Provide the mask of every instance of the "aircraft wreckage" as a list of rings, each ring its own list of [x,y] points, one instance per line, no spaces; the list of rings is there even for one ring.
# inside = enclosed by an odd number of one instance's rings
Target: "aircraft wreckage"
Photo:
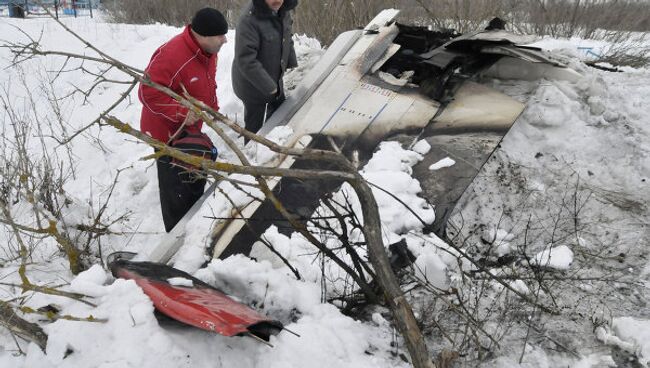
[[[577,80],[581,75],[540,49],[521,45],[533,42],[535,37],[515,35],[500,29],[484,30],[461,35],[452,31],[442,32],[431,31],[426,28],[402,25],[394,22],[399,10],[384,10],[363,29],[343,33],[333,43],[319,62],[263,127],[259,134],[267,134],[276,127],[285,125],[293,129],[293,136],[285,145],[328,147],[320,137],[333,137],[344,152],[360,148],[373,149],[382,139],[400,132],[409,132],[428,140],[433,148],[432,160],[437,152],[453,158],[455,151],[459,156],[452,174],[442,181],[423,183],[424,194],[430,203],[436,204],[436,222],[432,228],[440,235],[454,206],[499,142],[509,130],[526,106],[506,95],[478,83],[478,77],[533,80],[544,79]],[[269,225],[265,220],[273,210],[271,204],[254,201],[239,209],[243,218],[259,220],[250,222],[234,219],[218,224],[213,234],[213,256],[222,258],[239,253],[248,254],[253,244]],[[295,181],[284,179],[278,196],[291,206]],[[277,166],[309,168],[308,163],[294,162],[294,157],[285,157]],[[300,213],[308,217],[312,213]]]
[[[402,131],[427,140],[434,149],[424,158],[424,166],[450,155],[457,163],[445,177],[422,181],[423,194],[429,202],[435,204],[436,220],[431,229],[444,236],[445,224],[455,205],[485,162],[525,108],[525,104],[480,83],[481,77],[530,80],[547,79],[577,80],[580,75],[552,56],[537,48],[527,46],[534,38],[512,34],[500,29],[484,30],[461,35],[451,31],[439,32],[420,27],[402,25],[394,22],[399,10],[384,10],[363,29],[341,34],[283,104],[265,124],[259,133],[263,135],[280,126],[289,126],[293,132],[285,146],[330,148],[327,137],[333,138],[345,153],[360,149],[372,150],[383,139]],[[117,255],[108,261],[115,276],[134,279],[152,299],[157,309],[171,317],[196,327],[228,335],[247,335],[264,340],[283,329],[279,322],[270,320],[229,298],[219,291],[186,274],[165,265],[181,246],[186,224],[220,183],[214,183],[162,243],[146,254],[139,254],[134,258]],[[213,257],[224,258],[238,253],[248,254],[253,244],[272,222],[269,218],[279,218],[269,203],[252,200],[236,211],[233,219],[220,221],[211,233]],[[268,181],[279,197],[290,209],[304,212],[314,210],[323,191],[334,190],[340,182],[328,188],[304,188],[310,184],[274,178]],[[309,168],[310,162],[298,162],[292,156],[281,156],[270,165],[285,168],[294,167]],[[161,275],[175,275],[192,281],[196,287],[187,290],[167,283]],[[296,194],[295,189],[312,195]]]

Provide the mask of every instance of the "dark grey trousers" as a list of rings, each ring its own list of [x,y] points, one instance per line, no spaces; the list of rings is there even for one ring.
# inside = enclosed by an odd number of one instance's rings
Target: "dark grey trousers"
[[[285,100],[284,94],[272,102],[265,104],[248,103],[244,102],[244,114],[245,128],[249,131],[256,133],[260,130],[265,120],[265,114],[267,121],[275,111]],[[244,142],[248,142],[247,138]]]

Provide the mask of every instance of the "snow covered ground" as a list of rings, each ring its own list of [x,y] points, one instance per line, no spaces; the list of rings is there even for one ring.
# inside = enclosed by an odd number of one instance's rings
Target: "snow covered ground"
[[[517,366],[524,346],[528,349],[523,366],[567,366],[559,358],[540,351],[540,346],[583,356],[575,367],[628,366],[647,366],[647,340],[643,337],[650,314],[648,287],[648,246],[650,239],[650,188],[647,183],[650,172],[650,140],[648,98],[650,94],[650,77],[647,70],[628,70],[622,73],[601,72],[581,65],[574,60],[571,65],[585,76],[577,83],[544,81],[531,84],[493,81],[492,87],[529,103],[527,108],[500,146],[495,156],[485,166],[459,204],[451,222],[462,228],[458,233],[481,254],[492,260],[508,256],[519,257],[522,247],[534,259],[530,261],[558,271],[552,273],[558,279],[542,294],[552,294],[566,310],[561,317],[537,317],[530,309],[523,318],[531,318],[542,330],[536,339],[529,339],[525,345],[526,329],[513,328],[509,337],[502,341],[504,355],[491,364],[495,367]],[[580,56],[575,46],[564,41],[542,40],[541,44],[569,57]],[[591,334],[594,329],[599,341],[618,346],[624,353],[602,349]],[[494,268],[495,272],[510,274],[515,268],[514,263]],[[626,352],[640,355],[639,362],[630,362]],[[521,282],[518,286],[531,295],[536,293]],[[610,334],[621,337],[625,343],[606,338]],[[631,287],[630,282],[646,286],[639,288]]]
[[[42,324],[50,337],[45,354],[35,344],[17,343],[5,329],[0,330],[0,367],[299,367],[405,367],[401,340],[396,343],[393,329],[379,311],[364,323],[343,315],[333,306],[322,302],[321,283],[323,275],[310,247],[300,236],[287,237],[270,228],[265,237],[296,266],[305,279],[299,282],[274,256],[256,247],[256,261],[240,256],[213,261],[204,269],[206,233],[215,218],[229,213],[229,205],[220,197],[213,197],[189,227],[186,241],[174,265],[246,302],[262,307],[263,312],[283,322],[301,338],[283,332],[272,339],[273,349],[246,338],[228,338],[157,321],[150,301],[132,281],[116,280],[98,265],[74,278],[52,239],[34,242],[26,275],[37,285],[64,285],[63,290],[90,295],[96,308],[67,298],[28,293],[21,295],[18,271],[20,264],[15,239],[7,227],[0,228],[0,300],[37,308],[50,304],[57,304],[65,315],[108,320],[102,324],[62,320]],[[532,255],[539,263],[567,270],[593,270],[581,264],[589,259],[576,252],[577,246],[595,252],[611,246],[615,255],[627,253],[623,268],[647,286],[650,270],[647,257],[650,192],[647,181],[650,174],[650,105],[650,70],[630,70],[615,74],[584,68],[575,59],[572,64],[586,75],[580,83],[546,82],[539,84],[492,82],[494,87],[529,102],[527,110],[502,145],[497,158],[487,165],[461,206],[469,222],[497,237],[500,255],[508,254],[521,233],[522,219],[512,215],[511,222],[500,222],[504,208],[535,208],[552,199],[562,198],[569,188],[588,189],[594,198],[575,197],[586,203],[582,213],[589,221],[582,237],[559,244],[541,241]],[[3,153],[11,151],[15,120],[33,127],[39,122],[42,131],[28,131],[28,146],[33,157],[48,155],[63,163],[63,171],[69,174],[63,188],[71,202],[63,209],[67,223],[88,223],[99,211],[119,170],[121,174],[105,211],[107,222],[126,216],[111,227],[115,234],[102,237],[101,246],[93,242],[93,253],[105,255],[118,250],[140,251],[158,243],[163,236],[155,169],[149,161],[140,161],[151,149],[107,127],[93,127],[64,148],[48,136],[68,136],[105,110],[124,91],[120,85],[101,85],[87,102],[78,94],[54,104],[47,99],[91,86],[94,80],[74,70],[72,62],[59,74],[64,58],[40,58],[13,65],[9,51],[0,48],[0,95],[6,107],[2,114]],[[575,356],[528,341],[523,367],[615,367],[611,351],[602,343],[594,347],[595,338],[629,352],[642,366],[650,360],[648,292],[637,296],[638,304],[617,296],[618,288],[602,291],[610,311],[597,332],[582,328],[567,329],[569,337],[585,343]],[[386,243],[398,241],[405,233],[422,277],[444,290],[454,282],[455,259],[441,240],[421,233],[422,225],[389,196],[377,191]],[[122,25],[81,18],[65,20],[66,24],[106,53],[142,70],[155,49],[181,30],[163,25]],[[412,176],[412,169],[427,151],[421,144],[408,151],[395,142],[384,142],[363,170],[364,178],[380,183],[430,222],[434,218],[433,207],[418,196],[420,185]],[[3,18],[0,23],[1,39],[11,42],[26,41],[26,34],[40,39],[44,49],[89,54],[89,50],[49,19],[14,20]],[[228,43],[220,52],[217,75],[218,95],[222,112],[239,121],[244,109],[231,90],[230,75],[234,34],[231,30]],[[290,89],[324,52],[316,41],[298,36],[296,40],[301,67],[288,76]],[[524,340],[516,335],[511,346],[488,362],[496,367],[517,366]],[[114,114],[137,127],[141,108],[135,93]],[[16,222],[32,226],[38,221],[26,200],[15,202],[10,210]],[[567,56],[581,56],[576,44],[545,39],[546,48],[564,47]],[[433,168],[435,175],[443,175],[447,162]],[[327,276],[333,280],[340,270],[331,267]],[[220,159],[234,159],[226,149]],[[40,317],[26,314],[24,318],[37,322]],[[594,316],[585,311],[583,323]],[[431,343],[435,347],[439,340],[433,335]],[[602,258],[618,264],[616,257]],[[59,76],[54,84],[45,82]]]

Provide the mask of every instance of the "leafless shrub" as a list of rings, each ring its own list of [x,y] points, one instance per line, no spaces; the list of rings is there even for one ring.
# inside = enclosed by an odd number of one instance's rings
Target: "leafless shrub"
[[[435,27],[453,28],[462,32],[474,30],[485,24],[493,17],[499,17],[507,21],[513,30],[531,34],[548,35],[555,37],[563,37],[600,38],[599,30],[638,32],[650,31],[650,5],[645,2],[630,0],[619,1],[597,0],[580,0],[576,1],[558,0],[526,0],[522,1],[504,0],[480,0],[476,1],[464,0],[455,1],[437,0],[412,0],[415,6],[406,9],[412,19],[422,19],[418,14],[418,8],[425,10],[428,19]]]
[[[381,11],[386,8],[397,7],[402,1],[388,0],[359,0],[355,1],[347,0],[334,0],[325,2],[317,1],[302,1],[296,10],[295,19],[295,27],[294,32],[299,33],[303,33],[309,36],[319,39],[323,44],[328,45],[342,32],[363,27]]]
[[[362,0],[358,1],[335,0],[327,2],[302,1],[296,10],[295,19],[295,31],[315,37],[327,45],[341,32],[363,26],[381,10],[392,7],[402,9],[403,18],[440,28],[452,28],[462,33],[478,29],[494,17],[501,17],[510,24],[511,29],[521,32],[559,37],[603,38],[602,30],[625,32],[646,32],[650,30],[650,6],[647,2],[632,0],[613,1],[603,0],[526,0],[522,1],[508,0]],[[188,23],[195,11],[207,5],[224,11],[232,28],[248,0],[211,0],[207,1],[189,0],[180,1],[164,0],[144,0],[140,1],[112,0],[104,4],[109,17],[115,22],[148,24],[158,22],[178,26]]]
[[[638,32],[650,31],[650,4],[644,1],[632,0],[613,1],[607,0],[521,0],[373,0],[335,0],[327,2],[301,1],[294,14],[294,32],[319,39],[327,47],[341,32],[365,26],[380,11],[387,8],[398,8],[402,10],[400,21],[432,26],[437,29],[453,29],[461,33],[482,29],[493,17],[499,17],[507,22],[507,29],[520,33],[557,37],[578,37],[588,39],[603,39],[613,43],[631,40],[638,37]],[[224,11],[231,27],[235,28],[240,13],[250,0],[211,0],[207,1],[191,0],[178,1],[168,0],[144,0],[135,2],[128,0],[111,0],[104,5],[110,19],[116,22],[147,24],[158,22],[176,26],[187,24],[196,10],[206,6],[212,6]],[[617,65],[624,65],[636,67],[647,65],[650,58],[650,47],[637,44],[638,48],[631,52],[621,47],[603,52],[602,61]]]
[[[599,57],[594,60],[593,63],[606,63],[617,66],[627,66],[635,68],[641,68],[650,64],[650,46],[648,46],[648,33],[641,34],[628,32],[616,32],[612,35],[609,35],[608,41],[613,43],[602,51]]]
[[[345,277],[349,280],[341,290],[334,290],[329,293],[323,290],[324,295],[329,294],[327,301],[336,302],[346,312],[350,312],[372,301],[361,294],[357,285],[361,283],[371,285],[377,282],[375,273],[372,269],[367,258],[366,243],[362,236],[363,223],[355,212],[349,192],[341,191],[341,195],[334,198],[331,194],[321,199],[322,205],[309,220],[310,231],[317,235],[321,244],[316,255],[324,259],[336,259],[338,263],[347,264],[350,270]],[[321,265],[323,280],[328,280],[328,276],[325,271],[325,262]],[[324,283],[323,288],[328,287]]]
[[[464,0],[456,1],[434,0],[409,0],[410,5],[406,7],[403,17],[409,19],[413,19],[425,25],[430,25],[437,29],[453,29],[462,33],[475,30],[485,26],[489,20],[497,16],[505,19],[507,9],[505,1],[499,0]]]
[[[537,34],[548,35],[555,37],[570,37],[575,36],[583,38],[599,38],[598,30],[604,30],[626,32],[644,32],[650,29],[649,5],[643,2],[635,1],[618,1],[586,0],[570,2],[565,0],[549,0],[545,1],[538,0],[525,2],[526,6],[521,13],[531,26],[530,30]]]
[[[76,275],[95,262],[97,253],[101,254],[100,238],[112,232],[108,228],[126,217],[120,216],[108,223],[105,211],[120,172],[118,172],[112,187],[97,195],[104,198],[98,200],[97,207],[88,208],[93,217],[83,220],[68,221],[67,210],[75,201],[64,189],[65,184],[75,177],[75,164],[71,146],[56,144],[68,140],[67,124],[60,107],[60,98],[53,93],[55,81],[44,77],[40,82],[40,89],[45,96],[36,96],[26,80],[22,68],[18,65],[13,69],[23,90],[27,93],[25,98],[18,99],[10,93],[11,87],[5,84],[0,92],[0,102],[5,110],[6,121],[0,134],[3,149],[0,153],[0,202],[8,211],[0,217],[0,224],[11,229],[19,229],[25,238],[27,256],[44,239],[53,238],[69,261],[70,270]],[[13,219],[12,206],[20,203],[30,203],[32,218]],[[21,253],[20,247],[16,247],[16,254]]]
[[[335,0],[327,2],[311,1],[302,1],[296,10],[294,32],[317,38],[327,46],[340,32],[364,26],[382,9],[395,6],[401,1],[389,0],[362,0],[358,1],[342,0]],[[105,3],[105,8],[111,20],[116,22],[146,24],[158,22],[176,26],[187,24],[197,10],[206,6],[214,7],[223,11],[233,29],[236,25],[237,19],[250,0],[211,0],[207,1],[191,0],[178,1],[170,0],[144,0],[135,2],[130,0],[113,0]]]
[[[427,274],[413,265],[397,272],[401,279],[402,288],[410,294],[420,327],[426,335],[440,337],[434,339],[447,353],[439,357],[440,362],[458,359],[461,355],[464,361],[481,361],[489,358],[505,347],[502,342],[517,336],[526,341],[544,342],[545,346],[579,357],[573,345],[558,338],[544,326],[559,315],[574,317],[591,313],[604,306],[599,299],[608,294],[618,285],[634,288],[638,286],[626,278],[625,270],[615,267],[621,256],[607,254],[609,246],[601,242],[586,250],[580,240],[592,224],[586,222],[582,211],[592,199],[591,192],[581,187],[579,179],[574,175],[567,180],[565,194],[556,204],[557,208],[544,217],[528,218],[519,229],[522,233],[518,240],[513,240],[511,253],[499,257],[497,249],[505,243],[493,233],[488,236],[456,237],[448,249],[438,249],[457,257],[458,269],[451,269],[452,280],[451,287],[442,289],[422,275]],[[349,200],[338,200],[327,197],[321,208],[310,220],[310,231],[319,235],[321,242],[361,274],[372,276],[372,270],[364,270],[366,260],[363,241],[350,236],[360,226]],[[340,279],[330,281],[347,285],[337,290],[327,290],[324,294],[334,295],[328,300],[342,306],[345,312],[367,319],[368,304],[353,281]],[[575,266],[568,270],[559,270],[535,258],[539,252],[568,244],[575,254]],[[514,231],[503,213],[496,229]],[[594,272],[590,265],[597,263],[603,265],[609,262],[614,264],[601,273]],[[425,235],[411,234],[433,247],[439,247]],[[476,228],[467,233],[482,234],[484,229]],[[322,255],[312,254],[315,260],[325,259]],[[567,305],[567,293],[575,296]],[[332,277],[325,272],[323,263],[323,278]]]
[[[33,294],[37,293],[70,298],[92,306],[88,296],[62,290],[61,286],[37,284],[31,280],[31,271],[43,266],[43,262],[48,262],[41,253],[37,255],[37,248],[43,247],[45,241],[53,241],[68,261],[70,272],[77,274],[96,261],[93,250],[100,237],[108,232],[108,227],[103,224],[103,209],[85,225],[66,221],[66,209],[74,202],[64,189],[64,185],[75,175],[69,148],[62,146],[54,150],[47,143],[53,135],[60,136],[64,120],[56,98],[49,100],[52,115],[42,114],[42,105],[38,103],[19,66],[13,68],[27,96],[23,99],[18,99],[10,93],[12,81],[0,89],[0,102],[5,110],[5,120],[0,133],[1,148],[0,153],[0,226],[4,228],[6,247],[4,253],[0,255],[0,264],[17,263],[19,282],[13,283],[4,278],[0,284],[3,288],[23,290],[21,295],[11,300],[0,300],[0,326],[7,328],[16,341],[17,352],[24,355],[19,340],[33,341],[45,351],[47,336],[40,326],[21,317],[28,314],[33,314],[50,321],[61,319],[90,322],[103,322],[92,317],[77,317],[59,314],[59,310],[35,308],[28,306]],[[53,90],[52,85],[42,80],[41,91]]]
[[[196,11],[204,7],[213,7],[222,11],[226,17],[231,27],[234,27],[240,11],[244,3],[244,0],[210,0],[206,1],[196,0],[142,0],[138,1],[126,0],[111,0],[104,3],[104,7],[109,17],[112,21],[120,23],[139,24],[151,24],[157,22],[175,26],[182,26],[189,23]]]

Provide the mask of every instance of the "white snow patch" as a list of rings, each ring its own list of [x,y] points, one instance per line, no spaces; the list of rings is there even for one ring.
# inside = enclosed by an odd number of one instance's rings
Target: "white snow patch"
[[[74,292],[91,296],[96,296],[103,295],[100,290],[102,286],[106,283],[109,277],[106,271],[99,265],[93,265],[91,268],[81,273],[70,282],[70,290]]]
[[[534,259],[534,263],[539,266],[557,269],[562,270],[567,270],[572,264],[574,255],[572,250],[567,246],[553,247],[555,248],[546,249],[536,255]]]
[[[514,235],[503,229],[498,229],[490,228],[485,231],[483,237],[488,243],[492,244],[493,248],[492,250],[498,257],[502,257],[509,254],[513,251],[513,247],[511,246],[511,242],[514,238]]]
[[[456,162],[452,159],[449,157],[447,157],[429,166],[429,170],[433,171],[440,170],[440,169],[453,166]]]
[[[633,343],[625,341],[620,338],[606,329],[606,328],[601,326],[595,330],[596,338],[605,344],[619,347],[623,350],[634,353],[635,347]]]
[[[525,295],[530,294],[530,290],[523,280],[517,280],[510,283],[509,284],[513,289]]]
[[[190,279],[185,278],[181,277],[175,277],[171,278],[168,278],[167,281],[170,285],[177,286],[189,287],[193,287],[194,285],[193,281]]]
[[[443,290],[449,288],[449,281],[446,272],[447,266],[438,255],[433,252],[428,252],[420,255],[415,261],[416,277],[423,281]]]
[[[264,165],[270,163],[278,155],[266,146],[258,143],[252,145],[248,153],[251,158],[252,162],[256,163],[259,165]],[[292,136],[293,132],[292,128],[287,126],[277,126],[265,137],[268,139],[278,144],[282,145]]]
[[[623,344],[627,350],[636,354],[641,364],[646,367],[647,367],[650,362],[650,320],[645,320],[628,317],[622,317],[616,318],[612,321],[612,327],[614,334],[624,342]]]
[[[423,140],[418,141],[412,148],[411,150],[420,154],[424,156],[425,155],[429,153],[432,147],[431,146],[425,139],[421,139]]]
[[[571,365],[570,368],[595,368],[614,367],[618,366],[613,359],[611,355],[590,354],[579,361]]]
[[[379,313],[373,313],[371,317],[374,323],[378,326],[388,326],[391,324]]]

